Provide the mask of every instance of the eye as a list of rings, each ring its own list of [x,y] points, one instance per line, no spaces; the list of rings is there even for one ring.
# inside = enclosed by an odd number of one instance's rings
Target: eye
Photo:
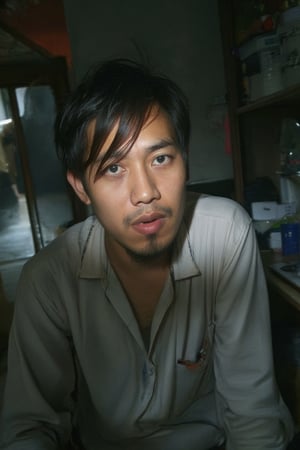
[[[113,164],[107,168],[106,171],[107,174],[116,175],[120,173],[121,171],[121,167],[117,164]]]
[[[157,156],[154,160],[154,165],[163,165],[170,161],[171,157],[168,155],[161,155]]]

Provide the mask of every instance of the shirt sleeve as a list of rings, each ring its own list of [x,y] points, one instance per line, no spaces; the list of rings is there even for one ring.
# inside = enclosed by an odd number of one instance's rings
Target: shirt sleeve
[[[71,341],[68,335],[63,313],[58,307],[56,282],[53,275],[36,270],[36,266],[30,264],[25,266],[19,283],[13,323],[10,334],[8,361],[8,371],[1,422],[0,441],[0,448],[8,450],[51,450],[64,448],[69,438],[71,430],[72,412],[74,407],[72,398],[75,384],[75,374]]]
[[[221,279],[218,289],[216,305],[215,368],[218,407],[221,421],[223,422],[227,438],[226,450],[255,450],[260,449],[285,450],[288,442],[293,436],[293,426],[291,417],[279,394],[274,376],[271,333],[268,297],[264,274],[256,241],[256,236],[248,216],[239,210],[228,232],[224,252]]]

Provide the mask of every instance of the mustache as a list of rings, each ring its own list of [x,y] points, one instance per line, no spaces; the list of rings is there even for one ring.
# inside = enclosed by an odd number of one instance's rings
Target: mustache
[[[172,209],[168,207],[158,206],[150,208],[146,206],[144,206],[135,211],[127,216],[125,218],[123,221],[124,225],[128,226],[137,219],[142,216],[145,215],[156,213],[160,213],[164,215],[166,217],[170,217],[174,214],[173,213]]]

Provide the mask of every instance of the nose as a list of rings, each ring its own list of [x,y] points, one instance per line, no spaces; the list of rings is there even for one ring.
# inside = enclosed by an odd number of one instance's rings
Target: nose
[[[160,198],[160,192],[157,183],[157,181],[154,176],[147,168],[142,168],[140,167],[131,174],[131,201],[133,205],[137,206],[140,204],[150,204],[151,202]]]

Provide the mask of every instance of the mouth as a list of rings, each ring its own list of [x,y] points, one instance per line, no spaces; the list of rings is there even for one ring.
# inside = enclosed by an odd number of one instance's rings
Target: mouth
[[[165,216],[163,214],[159,213],[155,212],[157,213],[146,214],[142,216],[141,216],[132,223],[132,228],[140,234],[147,235],[151,235],[155,234],[160,230],[163,225],[165,220]]]
[[[162,213],[158,212],[154,212],[147,214],[143,214],[143,215],[138,217],[132,224],[133,225],[139,224],[142,223],[150,223],[156,220],[162,219],[164,216]]]

